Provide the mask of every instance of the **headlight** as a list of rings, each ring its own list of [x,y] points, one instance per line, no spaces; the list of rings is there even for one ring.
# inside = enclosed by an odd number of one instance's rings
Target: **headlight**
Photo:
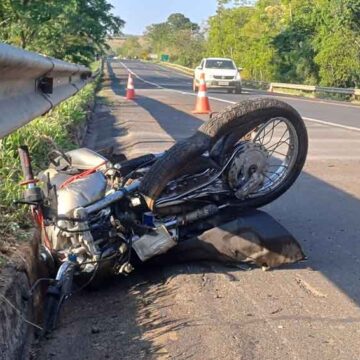
[[[239,71],[236,75],[236,80],[241,80],[240,72]]]

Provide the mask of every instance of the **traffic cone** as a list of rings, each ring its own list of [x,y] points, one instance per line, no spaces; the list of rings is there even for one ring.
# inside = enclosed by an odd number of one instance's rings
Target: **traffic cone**
[[[200,83],[197,98],[195,110],[191,113],[198,114],[206,114],[211,113],[211,111],[208,97],[206,91],[207,91],[205,79],[205,75],[203,72],[200,77]]]
[[[135,98],[135,92],[133,79],[131,73],[129,73],[127,87],[126,98],[127,100],[131,100]]]

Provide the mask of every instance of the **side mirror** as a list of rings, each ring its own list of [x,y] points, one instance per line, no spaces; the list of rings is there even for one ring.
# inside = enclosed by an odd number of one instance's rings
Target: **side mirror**
[[[202,70],[202,67],[200,66],[198,66],[197,65],[196,70]]]
[[[240,72],[244,69],[241,67],[239,67],[238,70]]]

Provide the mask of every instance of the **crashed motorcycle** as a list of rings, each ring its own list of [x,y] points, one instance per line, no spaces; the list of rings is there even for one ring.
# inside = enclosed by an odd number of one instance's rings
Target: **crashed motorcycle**
[[[48,287],[45,298],[44,329],[49,332],[55,328],[61,305],[73,292],[75,281],[81,289],[102,274],[129,274],[137,264],[163,255],[210,229],[238,218],[245,211],[263,206],[273,201],[289,189],[299,175],[306,159],[308,144],[307,132],[301,116],[289,105],[276,99],[262,98],[241,102],[215,114],[189,138],[178,142],[162,154],[147,154],[134,159],[112,162],[102,155],[86,148],[82,148],[65,153],[56,149],[49,155],[50,167],[35,178],[31,167],[30,156],[26,146],[19,148],[19,154],[25,179],[22,184],[26,186],[22,202],[30,205],[33,217],[41,233],[41,257],[54,272],[54,278]],[[265,262],[259,258],[258,264]],[[295,256],[294,261],[301,258]]]

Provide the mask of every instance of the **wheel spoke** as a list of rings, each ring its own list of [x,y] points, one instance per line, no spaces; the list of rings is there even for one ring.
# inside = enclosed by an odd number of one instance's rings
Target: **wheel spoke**
[[[270,177],[265,174],[263,175],[271,182],[269,183],[273,183],[273,181]]]
[[[273,121],[273,124],[270,130],[268,130],[265,134],[265,132],[264,130],[264,134],[261,139],[262,139],[261,144],[261,145],[265,146],[266,145],[272,140],[275,129],[278,124],[282,122],[281,121],[277,121],[279,122],[275,125],[275,121]],[[271,131],[271,135],[269,140],[264,144],[263,142],[265,138]],[[263,129],[265,130],[265,128]]]
[[[286,154],[284,154],[275,150],[274,149],[270,155],[269,153],[269,157],[274,153],[275,153],[282,156],[287,157],[289,156]]]
[[[285,140],[284,141],[282,140],[284,137],[287,132],[288,134],[288,130],[286,127],[286,129],[278,142],[274,144],[267,148],[268,151],[275,146],[275,149],[274,150],[278,148],[280,146],[285,143],[287,144],[286,140],[290,140],[290,137],[289,137]],[[273,149],[272,152],[271,151],[270,156],[273,152]],[[291,145],[289,144],[288,144],[289,146]]]
[[[262,195],[267,192],[272,190],[282,182],[289,172],[293,165],[298,149],[297,145],[298,141],[296,135],[296,131],[291,123],[285,118],[274,118],[266,123],[262,126],[258,127],[258,131],[254,138],[253,142],[259,144],[267,153],[268,160],[267,161],[266,169],[263,173],[265,180],[262,187],[255,193],[250,196]]]

